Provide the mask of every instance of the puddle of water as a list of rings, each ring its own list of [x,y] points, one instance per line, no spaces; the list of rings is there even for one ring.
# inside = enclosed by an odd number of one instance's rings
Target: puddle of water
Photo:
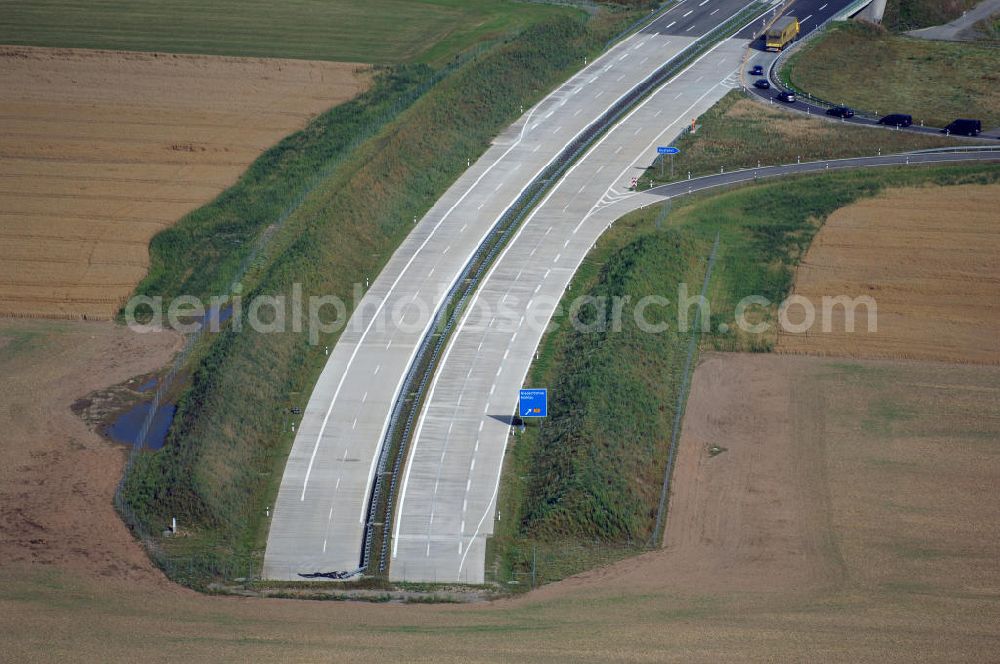
[[[138,387],[136,391],[143,392],[147,392],[155,388],[158,382],[157,378],[152,378]]]
[[[119,416],[106,430],[107,434],[115,441],[129,445],[136,445],[140,432],[151,407],[151,402],[143,402],[136,405]],[[169,404],[161,404],[154,416],[145,441],[145,447],[154,450],[160,449],[164,443],[176,410],[176,405]]]

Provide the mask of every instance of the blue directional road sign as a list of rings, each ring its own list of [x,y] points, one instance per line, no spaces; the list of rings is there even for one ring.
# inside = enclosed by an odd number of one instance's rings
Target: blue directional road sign
[[[547,417],[547,389],[521,389],[519,395],[519,413],[520,417]]]
[[[657,148],[658,154],[665,155],[672,155],[677,154],[681,151],[675,147],[661,147],[663,146]]]

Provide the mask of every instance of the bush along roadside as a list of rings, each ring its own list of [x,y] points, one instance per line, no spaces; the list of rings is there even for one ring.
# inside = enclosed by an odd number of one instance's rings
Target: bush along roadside
[[[701,348],[729,351],[769,352],[773,348],[774,334],[754,336],[741,333],[733,318],[737,302],[749,295],[761,295],[776,304],[790,293],[795,268],[824,220],[835,210],[891,186],[919,186],[1000,182],[1000,167],[978,165],[924,168],[876,169],[803,177],[746,187],[645,208],[620,218],[601,238],[574,277],[560,305],[564,312],[577,297],[590,295],[608,304],[604,315],[610,315],[615,297],[635,302],[648,295],[665,296],[671,303],[657,310],[668,327],[663,333],[640,332],[631,316],[622,316],[620,330],[612,324],[581,332],[559,319],[543,339],[525,384],[550,388],[549,418],[532,424],[509,440],[498,500],[498,519],[487,551],[488,577],[505,587],[524,588],[558,579],[658,546],[662,533],[654,532],[675,416],[685,403],[683,371],[692,333]],[[708,289],[709,331],[699,333],[697,306],[687,308],[692,331],[679,330],[677,305],[685,283],[687,297],[697,298],[716,236],[720,239]],[[777,306],[748,313],[750,323],[775,321]],[[596,312],[590,306],[582,310],[580,321],[589,326]]]
[[[620,11],[584,19],[555,17],[483,49],[440,74],[420,67],[386,70],[367,95],[327,114],[262,157],[236,186],[153,242],[153,268],[138,292],[149,295],[226,293],[231,282],[239,276],[245,300],[259,294],[290,294],[293,282],[302,285],[303,296],[334,294],[351,303],[354,285],[377,273],[412,227],[412,219],[422,215],[494,137],[528,107],[577,69],[637,15]],[[267,507],[273,503],[293,436],[289,408],[303,407],[325,360],[324,347],[335,344],[336,334],[323,335],[314,345],[302,334],[287,332],[263,334],[229,325],[209,336],[191,356],[189,384],[183,393],[166,445],[160,451],[138,455],[123,488],[130,524],[147,542],[155,560],[175,579],[200,587],[218,578],[251,577],[259,570],[267,532]],[[158,537],[175,516],[183,536]]]

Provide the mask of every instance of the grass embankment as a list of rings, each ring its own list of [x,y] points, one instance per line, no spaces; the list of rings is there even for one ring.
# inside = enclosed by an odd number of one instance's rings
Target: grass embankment
[[[303,297],[334,294],[351,303],[354,284],[376,274],[412,226],[412,217],[422,215],[497,133],[517,117],[521,105],[528,106],[571,73],[621,27],[621,21],[600,17],[588,23],[563,17],[546,21],[458,66],[368,140],[340,154],[327,144],[341,133],[351,135],[352,127],[369,127],[383,106],[373,100],[342,112],[344,128],[321,125],[307,129],[290,143],[297,147],[265,161],[266,181],[279,190],[316,160],[331,173],[311,189],[282,200],[248,226],[245,245],[261,234],[287,199],[292,201],[291,212],[244,281],[246,299],[258,294],[290,294],[292,283],[302,284]],[[286,413],[290,405],[303,406],[324,361],[323,345],[334,345],[337,334],[322,334],[319,345],[309,345],[306,334],[287,332],[261,334],[247,328],[238,332],[230,327],[210,340],[212,345],[203,352],[164,449],[141,457],[127,484],[127,495],[145,530],[158,533],[171,516],[178,516],[187,536],[162,541],[163,554],[158,560],[175,578],[200,583],[212,575],[239,576],[262,554],[266,535],[265,507],[273,503],[292,438]],[[225,255],[226,242],[187,241],[179,250],[172,241],[154,243],[153,251],[179,255],[142,287],[146,293],[200,293],[228,284],[240,252]],[[257,189],[237,186],[230,208],[215,208],[188,216],[169,236],[209,238],[223,230],[235,238],[240,221],[224,210],[250,211]],[[375,89],[392,89],[392,76]]]
[[[799,158],[804,161],[876,155],[879,151],[883,154],[969,143],[957,139],[849,125],[838,122],[789,113],[780,108],[773,108],[748,98],[741,91],[732,91],[698,119],[699,127],[695,135],[686,131],[674,144],[682,151],[673,158],[674,174],[671,178],[669,157],[662,165],[662,176],[659,162],[644,173],[638,188],[645,189],[652,184],[686,179],[689,171],[693,177],[744,168],[793,163]]]
[[[870,114],[907,113],[913,115],[914,122],[942,128],[956,118],[976,118],[982,120],[984,130],[1000,125],[1000,74],[997,70],[997,49],[985,44],[937,42],[890,34],[875,27],[852,23],[846,23],[832,29],[791,56],[779,76],[794,88],[834,103],[843,103]]]
[[[962,16],[963,12],[975,6],[980,0],[888,0],[883,18],[882,25],[891,30],[899,32],[944,24]]]
[[[506,460],[499,498],[500,515],[491,546],[498,581],[524,580],[537,553],[537,582],[552,581],[649,545],[651,539],[690,334],[677,331],[678,287],[685,282],[690,296],[699,294],[707,256],[717,232],[721,240],[709,288],[710,328],[700,345],[722,350],[767,352],[774,346],[774,332],[753,336],[740,331],[734,323],[735,304],[748,295],[762,295],[775,304],[789,294],[795,267],[825,218],[836,209],[890,186],[1000,182],[1000,168],[993,165],[860,171],[803,177],[682,200],[664,219],[662,205],[637,211],[617,221],[586,259],[561,304],[564,311],[577,296],[629,297],[633,303],[647,295],[662,295],[672,302],[668,307],[653,307],[672,327],[660,334],[640,333],[626,306],[621,331],[577,332],[563,319],[543,340],[526,384],[550,387],[549,418],[514,438]],[[751,309],[749,322],[774,322],[777,307]],[[692,304],[688,315],[694,325],[696,309]]]
[[[475,44],[516,32],[547,18],[580,14],[576,8],[501,0],[375,0],[366,3],[353,0],[287,0],[277,12],[273,3],[230,0],[156,2],[152,0],[107,0],[97,5],[63,0],[41,0],[29,3],[0,0],[0,43],[24,45],[310,59],[374,63],[440,63]]]

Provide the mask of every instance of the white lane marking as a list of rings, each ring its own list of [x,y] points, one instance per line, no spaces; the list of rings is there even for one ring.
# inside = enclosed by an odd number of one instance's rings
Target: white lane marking
[[[664,28],[664,29],[668,29],[674,25],[675,25],[677,21],[673,21]]]
[[[541,145],[542,144],[537,144],[532,151],[533,152],[537,152],[539,149]]]
[[[711,0],[703,0],[700,4],[699,2],[699,6],[703,6],[709,2]]]
[[[427,276],[428,276],[428,278],[432,276],[436,268],[432,267],[429,272]]]
[[[362,403],[365,403],[367,398],[368,392],[365,392],[362,398]]]
[[[640,61],[639,65],[643,65],[649,59],[648,56],[644,58],[642,59],[644,60]]]
[[[392,342],[391,338],[387,343],[386,346],[386,350],[387,350],[391,347],[392,343]]]
[[[619,82],[625,78],[625,74],[623,74],[615,80],[617,81],[615,82]]]
[[[550,227],[546,230],[545,235],[547,235],[552,231],[552,227]]]
[[[546,269],[546,271],[543,277],[543,279],[546,279],[549,275],[551,271],[551,269]],[[514,338],[516,338],[517,334],[515,332]]]
[[[605,165],[606,164],[601,164],[597,170],[596,170],[595,174],[599,173],[604,169]]]
[[[583,109],[581,108],[579,109],[577,109],[573,114],[574,117],[578,115]]]
[[[683,17],[681,18],[685,18],[694,12],[694,10],[690,10],[681,16]]]
[[[471,193],[486,176],[514,150],[524,139],[528,125],[538,106],[529,111],[518,138],[498,159],[488,166],[472,184],[444,214],[418,248],[410,257],[387,291],[385,297],[381,299],[371,319],[353,349],[333,395],[316,437],[304,478],[300,501],[304,501],[308,484],[319,447],[338,397],[357,355],[366,337],[380,317],[381,312],[387,304],[389,297],[401,281],[416,258],[432,239],[446,219]],[[377,452],[372,457],[366,489],[366,495],[370,488],[378,456]],[[385,418],[379,440],[384,436],[391,414]],[[400,378],[394,394],[400,391],[405,376],[405,372]],[[366,508],[362,503],[359,520],[363,524]],[[603,54],[593,62],[603,59]],[[415,346],[410,362],[417,349]]]
[[[714,10],[708,15],[711,16],[712,16],[720,10],[718,8]]]
[[[583,187],[582,185],[578,191],[578,194],[583,192],[586,188],[586,185],[583,185]]]
[[[570,240],[568,238],[564,243],[564,248],[568,246]]]
[[[479,429],[480,433],[482,431],[484,426],[484,422],[482,420],[479,425]]]
[[[823,11],[828,5],[829,4],[824,4],[818,8],[818,11]]]
[[[463,232],[467,229],[468,225],[469,224],[464,224],[460,230],[459,232]]]
[[[605,91],[603,89],[596,94],[594,98],[596,99],[600,97],[604,94]]]
[[[356,427],[357,422],[357,418],[354,418],[354,420],[352,425],[352,429],[353,431]]]
[[[412,468],[412,462],[416,455],[416,449],[418,445],[420,437],[420,433],[422,429],[424,421],[424,416],[426,413],[426,409],[423,409],[420,420],[418,423],[417,430],[413,440],[413,444],[408,459],[404,475],[403,483],[402,488],[400,494],[400,499],[399,506],[397,512],[399,515],[403,514],[403,509],[405,504],[405,500],[407,491],[408,481],[410,476],[410,472]],[[398,536],[399,532],[399,528],[402,521],[402,517],[396,520],[394,527],[394,535],[393,537],[394,541],[393,548],[392,557],[395,558],[397,551],[397,544],[399,540]],[[433,395],[436,385],[436,381],[440,373],[435,375],[435,379],[432,383],[431,389],[428,395],[428,401],[433,400]],[[372,470],[369,473],[369,487],[366,488],[366,496],[370,486],[371,478],[374,471],[374,464],[377,459],[377,454],[373,456]],[[535,211],[537,211],[541,205],[544,205],[546,201],[550,198],[555,189],[554,187],[543,199],[540,204],[540,205],[535,208]],[[498,263],[499,259],[506,253],[506,249],[510,247],[510,242],[498,258],[498,261],[495,261],[493,267],[487,275],[487,279],[489,278],[489,274],[492,274],[493,270]],[[522,135],[518,142],[513,145],[502,155],[500,159],[502,159],[508,153],[516,147],[523,137],[524,132],[524,128],[522,128]],[[466,310],[466,313],[464,314],[458,332],[463,327],[468,319],[467,318],[468,313],[472,308]],[[442,366],[446,361],[452,346],[450,343],[446,349],[444,358],[442,360]],[[568,175],[583,161],[580,160],[570,168],[571,169],[565,174]],[[573,94],[575,94],[581,90],[586,84],[582,84],[573,91]],[[592,66],[596,65],[597,60],[601,59],[610,53],[602,54],[602,55],[590,65]],[[477,300],[480,292],[478,288],[475,297],[474,295],[473,303]],[[384,300],[380,305],[379,310],[375,313],[379,313],[381,309],[385,304]],[[520,321],[519,326],[523,325],[524,320],[524,316],[522,316]],[[369,329],[374,323],[376,318],[372,318],[374,319],[369,323]],[[660,46],[665,46],[670,43],[669,40],[664,42]],[[526,226],[526,222],[518,231],[517,235],[519,235],[521,230]],[[541,173],[548,165],[547,163],[543,168],[537,172]],[[547,236],[552,229],[550,226],[546,231]],[[363,523],[364,508],[364,504],[362,507],[362,521]],[[525,123],[525,127],[526,127],[531,118],[529,113],[529,119]],[[409,259],[411,263],[414,259],[416,254]],[[396,279],[397,284],[400,279],[401,279],[402,275]],[[482,521],[480,521],[480,525],[477,529],[477,533],[482,524]],[[486,171],[487,173],[493,166],[492,164]],[[485,171],[484,174],[480,176],[480,179],[486,176]],[[386,426],[389,419],[387,416],[386,421]],[[531,217],[535,216],[533,210]],[[494,500],[495,498],[496,488],[494,491]],[[452,209],[459,204],[457,202]],[[426,244],[429,238],[423,242]],[[401,389],[397,386],[397,392]],[[412,363],[412,354],[411,356],[410,363]],[[630,39],[636,38],[634,36],[629,38]],[[603,94],[603,91],[597,95]],[[308,480],[308,471],[307,473],[307,482]],[[464,566],[464,557],[462,563]],[[382,435],[384,437],[384,429]],[[303,499],[304,497],[304,489],[303,491]],[[624,95],[618,98],[621,99]],[[468,550],[467,548],[466,553],[467,555]],[[681,0],[682,3],[685,0]],[[343,377],[341,381],[343,383]],[[440,225],[440,221],[438,225]],[[482,422],[481,425],[482,428]],[[318,439],[317,442],[318,445]],[[485,519],[485,513],[484,516]]]
[[[557,264],[561,256],[561,252],[559,255],[558,253],[553,262]]]
[[[809,20],[813,15],[811,14],[809,15],[800,21],[800,24],[805,22]]]
[[[558,127],[554,129],[553,134],[556,134],[560,132],[562,128],[562,126],[558,126]]]
[[[379,366],[378,364],[373,372],[373,375],[377,375],[381,367],[380,363]]]

